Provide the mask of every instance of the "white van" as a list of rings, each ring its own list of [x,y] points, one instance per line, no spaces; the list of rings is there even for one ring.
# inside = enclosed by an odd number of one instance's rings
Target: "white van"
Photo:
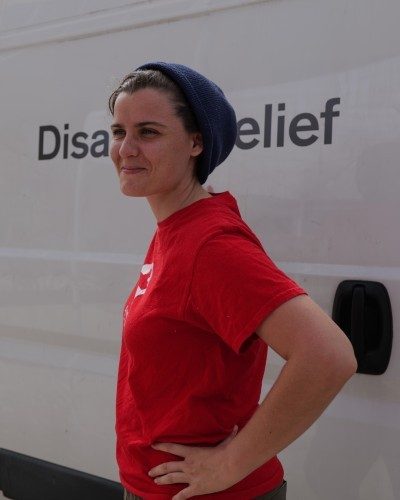
[[[122,304],[135,282],[155,224],[145,200],[123,197],[108,151],[110,117],[107,111],[107,98],[121,77],[139,65],[156,59],[187,64],[221,85],[236,110],[239,128],[238,142],[228,160],[209,177],[206,185],[215,192],[228,190],[237,197],[241,212],[275,262],[309,292],[351,337],[361,367],[316,423],[280,455],[287,475],[289,500],[398,500],[400,496],[400,327],[396,313],[400,305],[400,4],[395,0],[291,0],[0,0],[0,300],[0,488],[6,497],[22,500],[107,499],[122,498],[114,455],[114,403],[121,328]],[[268,392],[284,361],[270,350],[261,399]]]

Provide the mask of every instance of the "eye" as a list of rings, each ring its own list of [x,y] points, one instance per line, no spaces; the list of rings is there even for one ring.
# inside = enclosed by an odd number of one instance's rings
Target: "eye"
[[[114,128],[116,129],[112,129],[112,133],[113,137],[118,137],[124,135],[124,133],[125,133],[123,129],[119,128]]]
[[[142,128],[141,131],[142,135],[149,136],[153,135],[157,135],[158,133],[158,131],[152,129],[146,128]]]

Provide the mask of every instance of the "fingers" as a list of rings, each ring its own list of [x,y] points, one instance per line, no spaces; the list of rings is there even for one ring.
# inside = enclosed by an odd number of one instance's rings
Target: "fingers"
[[[235,425],[230,435],[227,439],[234,437],[236,435],[238,431],[238,425]]]
[[[162,463],[149,470],[148,474],[153,479],[155,484],[161,485],[174,484],[184,484],[188,486],[175,495],[171,500],[183,500],[206,493],[219,491],[226,488],[224,476],[226,471],[221,464],[223,461],[225,450],[230,441],[234,439],[237,434],[239,429],[238,425],[235,425],[229,436],[217,446],[211,447],[199,447],[187,446],[175,443],[157,443],[151,446],[154,449],[167,452],[183,458],[182,460]],[[229,486],[234,483],[228,483]]]
[[[183,465],[183,461],[177,461],[173,462],[167,462],[159,465],[155,467],[148,472],[149,477],[154,477],[166,474],[170,472],[178,472],[183,470],[182,465]]]
[[[235,425],[232,432],[231,433],[225,440],[223,440],[221,444],[226,444],[232,440],[233,440],[236,435],[237,435],[238,431],[238,427],[239,426]]]
[[[182,457],[186,457],[187,454],[190,453],[191,447],[189,446],[182,445],[175,443],[157,443],[150,446],[157,450],[163,451]],[[238,425],[235,425],[230,435],[223,441],[219,444],[224,444],[230,441],[237,435],[238,431]]]
[[[189,483],[186,476],[183,472],[173,472],[175,473],[170,473],[162,476],[156,477],[154,480],[155,483],[160,485],[169,484],[181,483],[185,484],[189,484]]]

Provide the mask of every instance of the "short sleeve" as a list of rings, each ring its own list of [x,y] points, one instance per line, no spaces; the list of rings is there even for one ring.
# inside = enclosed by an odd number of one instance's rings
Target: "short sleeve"
[[[239,234],[224,234],[212,238],[202,245],[195,258],[192,278],[189,291],[188,306],[194,315],[197,315],[238,354],[245,341],[254,334],[256,329],[271,312],[289,299],[307,292],[275,265],[263,249],[255,242]]]

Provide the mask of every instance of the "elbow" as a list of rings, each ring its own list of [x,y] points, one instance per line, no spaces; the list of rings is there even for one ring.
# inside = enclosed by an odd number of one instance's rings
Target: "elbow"
[[[357,371],[358,367],[358,362],[355,356],[354,351],[352,348],[351,365],[351,374],[350,376],[354,375]]]
[[[346,383],[357,371],[358,367],[358,363],[354,353],[353,348],[349,341],[349,345],[339,351],[331,358],[332,368],[335,375],[341,383]]]
[[[321,380],[325,380],[328,385],[334,385],[343,386],[356,372],[358,367],[358,363],[354,353],[354,350],[352,345],[348,338],[344,334],[335,338],[337,342],[322,343],[319,345],[318,354],[318,359],[319,373]]]
[[[343,365],[342,372],[343,370],[343,375],[347,381],[349,379],[357,372],[358,367],[358,363],[353,351],[352,349],[350,354],[349,352],[349,357]]]
[[[357,372],[358,366],[358,362],[356,358],[353,346],[349,339],[341,329],[340,334],[336,336],[336,341],[331,346],[332,350],[330,354],[332,365],[339,378],[342,378],[344,383],[352,377]]]
[[[343,370],[345,375],[347,375],[348,379],[356,373],[358,368],[358,362],[356,358],[353,346],[347,336],[344,338],[346,342],[345,347],[344,345],[342,354],[343,362]]]

